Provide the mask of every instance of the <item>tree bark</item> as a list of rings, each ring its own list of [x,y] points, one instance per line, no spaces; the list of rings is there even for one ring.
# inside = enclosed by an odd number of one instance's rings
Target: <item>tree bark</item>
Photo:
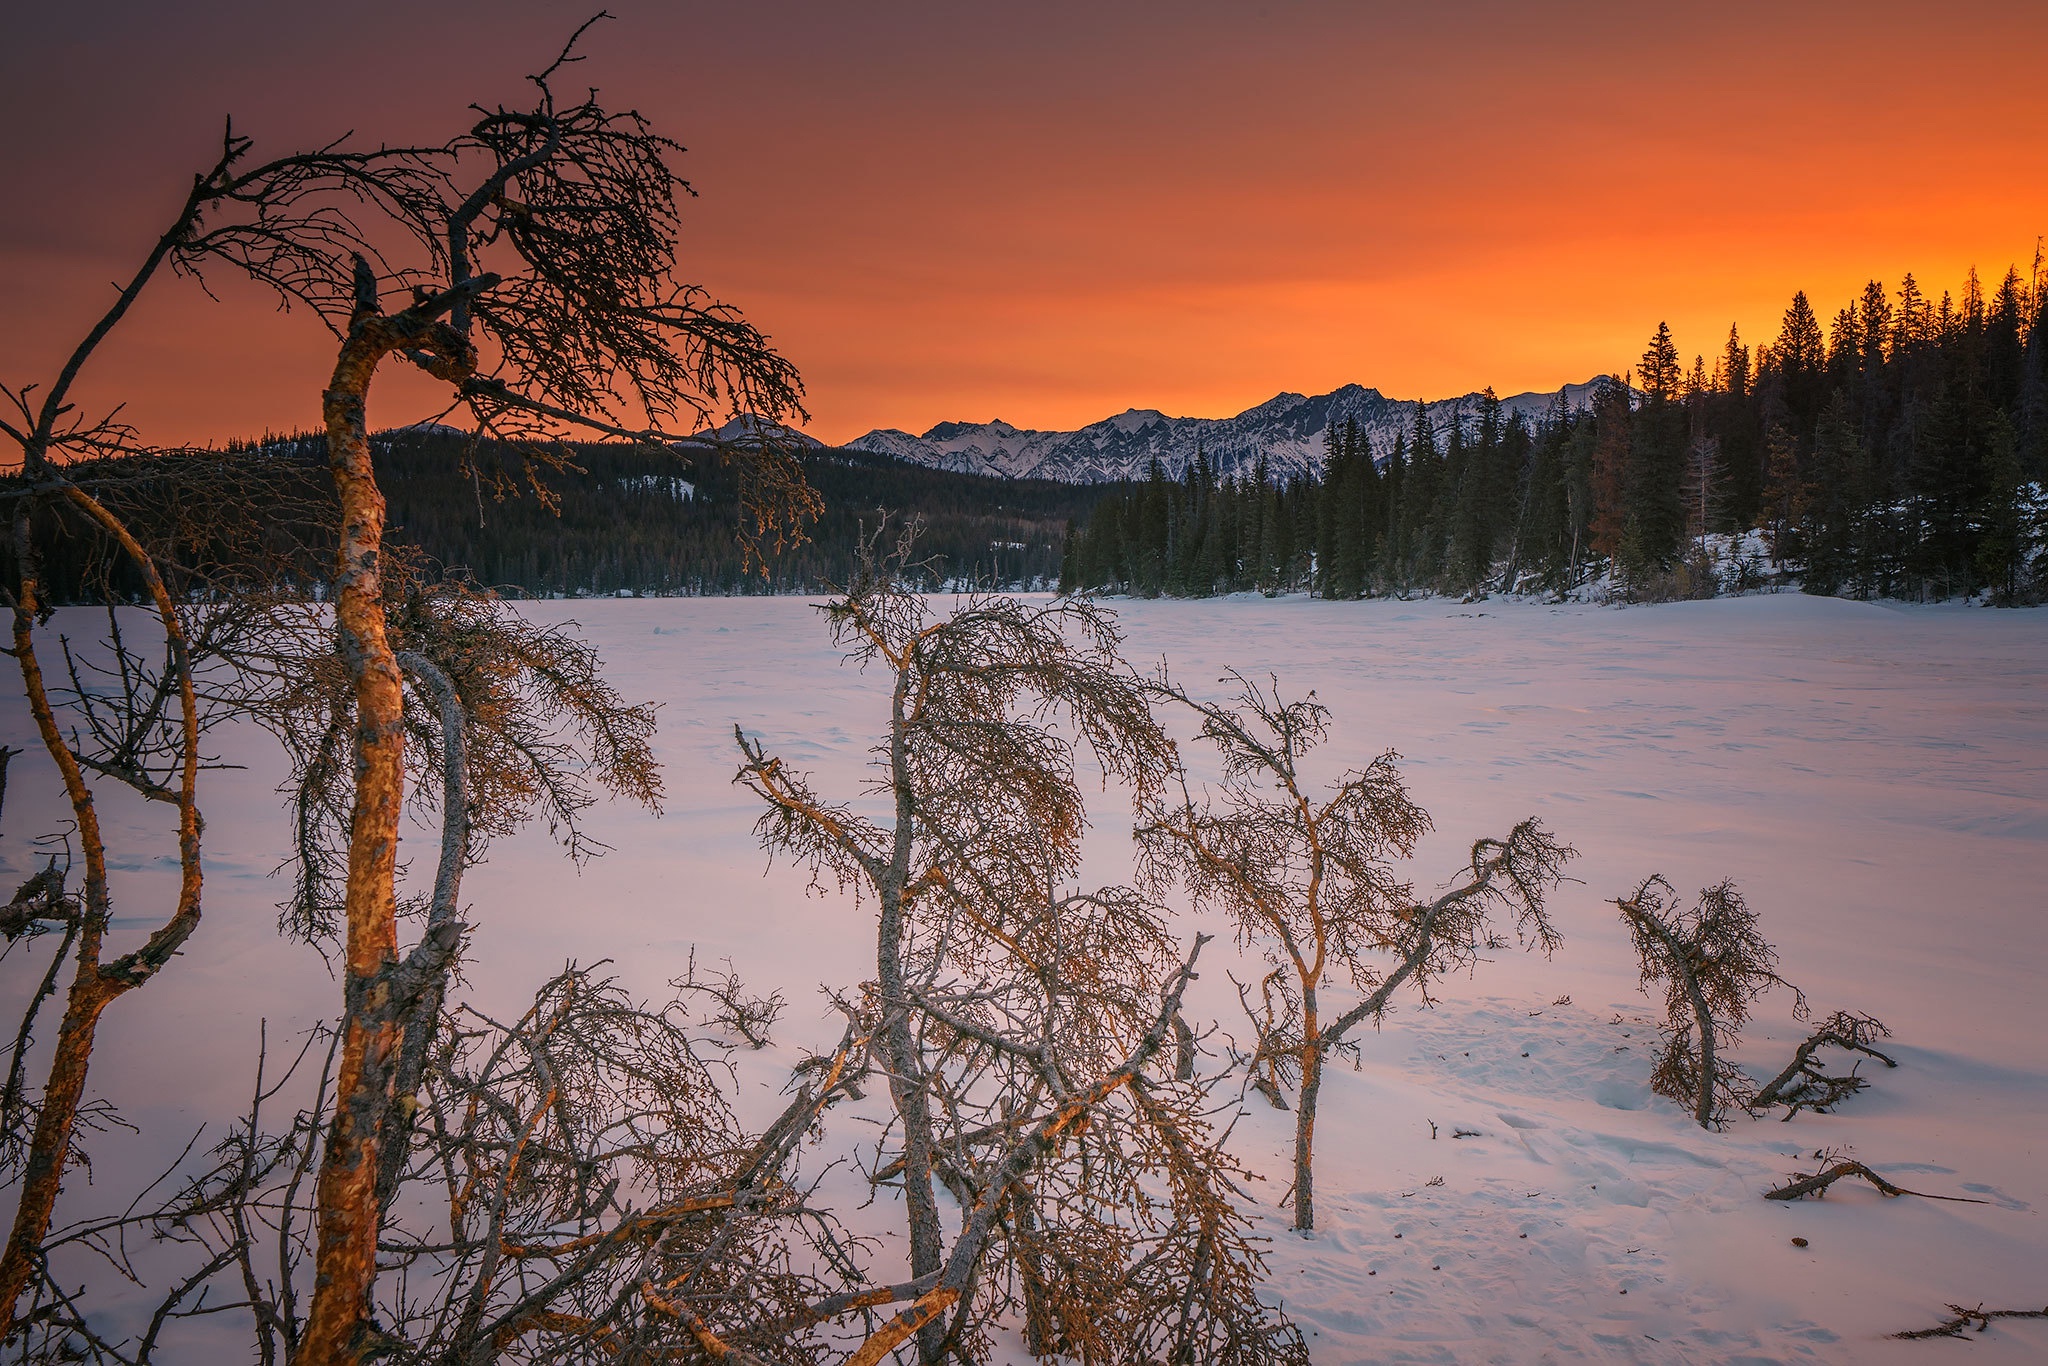
[[[917,819],[907,745],[908,660],[899,661],[892,704],[891,774],[896,810],[891,863],[879,889],[880,908],[877,971],[885,1008],[893,1013],[882,1031],[889,1061],[889,1087],[904,1133],[903,1184],[907,1209],[913,1279],[939,1273],[945,1263],[944,1236],[933,1185],[931,1101],[923,1083],[921,1060],[905,1005],[910,1000],[903,970],[905,924],[904,896]],[[944,1350],[944,1325],[936,1321],[943,1304],[916,1326],[921,1359],[928,1366],[935,1366]]]
[[[328,450],[342,515],[334,598],[337,645],[350,675],[356,708],[355,775],[345,892],[344,1021],[335,1108],[315,1192],[319,1216],[314,1297],[298,1359],[305,1366],[329,1366],[361,1359],[375,1276],[380,1156],[403,1032],[404,1004],[394,991],[397,944],[395,904],[396,847],[403,803],[403,696],[399,665],[386,634],[380,575],[386,504],[374,474],[368,438],[367,396],[376,368],[394,350],[420,355],[435,376],[457,382],[474,368],[474,350],[446,325],[410,313],[385,318],[371,299],[360,303],[322,403]]]
[[[1694,1116],[1699,1128],[1711,1130],[1713,1126],[1715,1087],[1715,1026],[1686,949],[1656,915],[1626,907],[1630,916],[1638,919],[1665,948],[1671,972],[1677,977],[1693,1010],[1699,1037],[1699,1085],[1694,1104]]]
[[[1313,984],[1305,984],[1303,1006],[1303,1042],[1300,1052],[1301,1077],[1297,1111],[1295,1149],[1294,1230],[1307,1233],[1314,1228],[1313,1178],[1312,1160],[1314,1130],[1324,1054],[1324,1042],[1319,1035],[1317,1006]]]

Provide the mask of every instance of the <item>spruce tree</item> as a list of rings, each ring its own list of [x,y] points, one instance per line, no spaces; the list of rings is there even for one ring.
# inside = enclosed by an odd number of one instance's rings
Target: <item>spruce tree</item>
[[[1679,397],[1683,374],[1668,326],[1660,322],[1641,360],[1638,372],[1643,397],[1630,425],[1622,494],[1624,505],[1622,535],[1618,558],[1625,573],[1633,580],[1662,571],[1673,563],[1685,536],[1682,488],[1687,419]]]

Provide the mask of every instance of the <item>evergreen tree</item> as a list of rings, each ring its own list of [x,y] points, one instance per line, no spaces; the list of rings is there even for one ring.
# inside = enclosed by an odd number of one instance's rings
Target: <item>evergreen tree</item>
[[[1433,583],[1441,567],[1440,532],[1437,509],[1441,480],[1442,457],[1437,448],[1435,433],[1425,405],[1418,401],[1409,449],[1409,462],[1405,474],[1400,534],[1406,555],[1396,572],[1397,585],[1404,590]]]
[[[1631,424],[1622,493],[1625,505],[1618,561],[1632,580],[1664,571],[1675,559],[1686,534],[1682,490],[1687,418],[1678,397],[1683,374],[1668,326],[1660,322],[1643,355],[1638,372],[1643,397]]]
[[[1783,388],[1783,399],[1789,415],[1791,433],[1802,445],[1811,434],[1823,397],[1826,381],[1827,360],[1820,325],[1803,290],[1797,292],[1786,311],[1779,336],[1771,351],[1771,358]]]
[[[1628,386],[1618,378],[1604,377],[1595,388],[1585,454],[1585,481],[1588,498],[1586,529],[1589,552],[1612,560],[1620,554],[1625,528],[1627,474],[1630,458],[1633,407]]]

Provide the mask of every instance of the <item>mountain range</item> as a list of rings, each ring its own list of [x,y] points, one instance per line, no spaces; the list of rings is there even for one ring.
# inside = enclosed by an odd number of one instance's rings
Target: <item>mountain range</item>
[[[942,422],[919,436],[897,429],[876,429],[846,443],[846,447],[959,473],[1091,483],[1143,477],[1155,457],[1168,475],[1178,477],[1201,449],[1223,476],[1251,471],[1262,453],[1274,478],[1321,469],[1326,430],[1354,418],[1377,458],[1384,459],[1398,437],[1414,430],[1415,401],[1390,399],[1374,389],[1352,384],[1315,397],[1286,392],[1230,418],[1173,417],[1152,409],[1132,409],[1072,431],[1026,430],[998,420],[980,423]],[[1597,379],[1553,391],[1521,393],[1501,400],[1502,410],[1535,423],[1557,407],[1580,408],[1590,405]],[[1482,395],[1471,394],[1426,404],[1433,427],[1441,435],[1454,420],[1470,431],[1477,422]]]

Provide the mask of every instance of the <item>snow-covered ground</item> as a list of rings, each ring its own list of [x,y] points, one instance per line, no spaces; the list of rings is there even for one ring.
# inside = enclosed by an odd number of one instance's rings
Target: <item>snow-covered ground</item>
[[[1131,658],[1202,690],[1230,666],[1317,694],[1334,712],[1330,772],[1392,747],[1438,827],[1415,872],[1428,883],[1451,874],[1465,842],[1537,813],[1583,854],[1554,906],[1567,942],[1552,961],[1509,950],[1448,986],[1434,1011],[1406,1006],[1327,1079],[1318,1129],[1318,1234],[1302,1240],[1271,1205],[1286,1187],[1290,1119],[1254,1097],[1237,1132],[1272,1241],[1271,1292],[1310,1335],[1317,1362],[1917,1362],[1968,1350],[1975,1361],[2048,1361],[2048,1322],[2002,1322],[1973,1346],[1886,1341],[1884,1333],[1934,1323],[1947,1302],[2014,1308],[2048,1305],[2048,995],[2048,615],[1770,595],[1643,608],[1247,599],[1117,604]],[[566,959],[613,958],[626,981],[650,994],[682,971],[689,948],[790,999],[774,1048],[740,1057],[745,1112],[769,1113],[782,1068],[838,1033],[816,990],[871,976],[871,919],[848,899],[807,895],[801,873],[767,865],[750,832],[757,808],[731,778],[735,721],[834,791],[852,793],[887,704],[880,680],[841,665],[809,604],[786,598],[534,603],[535,615],[580,621],[628,697],[660,699],[666,812],[600,808],[591,829],[616,850],[577,874],[540,829],[500,845],[464,885],[476,935],[471,995],[508,1006]],[[250,767],[209,777],[206,923],[180,962],[106,1014],[93,1084],[143,1130],[97,1138],[95,1187],[76,1186],[61,1213],[126,1195],[146,1159],[245,1103],[260,1020],[278,1037],[331,1011],[338,994],[319,957],[273,933],[285,823],[273,790],[281,768],[259,736],[221,734],[222,755]],[[1660,870],[1684,891],[1733,877],[1820,1013],[1846,1006],[1886,1020],[1899,1065],[1833,1115],[1737,1122],[1706,1134],[1646,1087],[1655,1030],[1612,899]],[[109,797],[123,934],[140,932],[165,878],[160,815]],[[1902,1185],[1985,1204],[1884,1199],[1866,1185],[1786,1206],[1760,1194],[1823,1147],[1844,1148]],[[18,879],[59,804],[45,768],[23,757],[10,776],[0,873]],[[1770,997],[1739,1053],[1755,1072],[1775,1071],[1803,1031]],[[1091,876],[1122,877],[1127,820],[1110,793],[1097,804]],[[1227,935],[1209,950],[1198,1007],[1233,1027]],[[0,697],[0,741],[27,744],[19,697]],[[28,970],[19,958],[0,968],[0,999],[19,1000]],[[872,1130],[846,1119],[828,1141],[846,1145]],[[855,1217],[877,1231],[897,1227],[881,1208]]]

